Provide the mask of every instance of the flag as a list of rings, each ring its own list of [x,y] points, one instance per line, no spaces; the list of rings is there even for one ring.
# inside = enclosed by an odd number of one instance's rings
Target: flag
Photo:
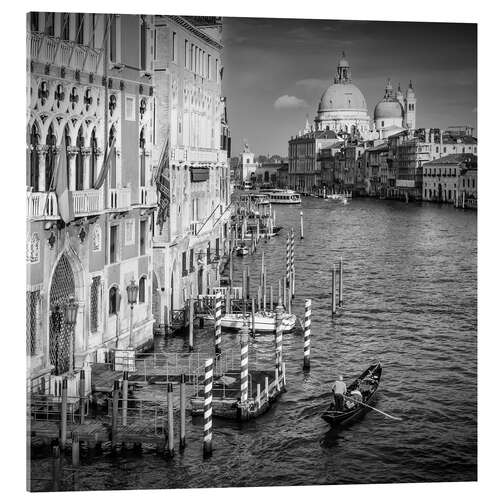
[[[55,191],[57,196],[59,213],[64,222],[67,223],[73,220],[74,218],[72,194],[68,186],[67,148],[66,141],[66,136],[64,133],[61,146],[61,151],[57,170]]]
[[[99,189],[103,184],[108,172],[111,158],[114,154],[115,142],[116,137],[113,137],[108,149],[107,145],[106,147],[105,154],[105,158],[99,175],[97,179],[94,184],[93,189]]]
[[[158,208],[157,225],[161,228],[169,215],[170,193],[169,150],[169,140],[168,135],[161,153],[159,160],[156,178],[156,185],[159,193]]]

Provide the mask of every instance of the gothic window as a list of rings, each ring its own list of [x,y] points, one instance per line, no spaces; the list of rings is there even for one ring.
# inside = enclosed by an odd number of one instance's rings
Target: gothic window
[[[101,298],[101,277],[97,276],[92,278],[91,288],[90,293],[90,324],[91,332],[96,332],[99,327],[99,314]]]
[[[31,12],[30,17],[30,29],[31,31],[38,32],[40,28],[40,13],[38,12]]]
[[[76,147],[77,145],[78,151],[76,157],[76,190],[84,190],[84,158],[83,151],[84,145],[83,128],[81,125],[78,132]]]
[[[140,132],[139,143],[140,165],[140,186],[145,188],[146,184],[146,172],[145,139],[145,130],[143,126]]]
[[[55,179],[53,179],[54,172],[56,160],[56,137],[54,133],[53,124],[50,124],[47,135],[46,142],[48,148],[46,153],[45,170],[45,187],[48,192],[51,188],[55,186]]]
[[[28,180],[28,184],[32,189],[36,193],[39,189],[39,159],[37,147],[40,142],[40,135],[38,131],[37,125],[34,123],[31,129],[29,139],[29,165]]]
[[[46,34],[50,36],[54,36],[55,15],[55,13],[45,13],[45,34]]]
[[[100,225],[96,224],[93,229],[92,240],[92,250],[95,251],[101,251],[102,245],[102,231]]]
[[[75,39],[76,43],[81,44],[85,43],[84,42],[84,28],[85,30],[84,21],[84,14],[79,12],[76,16],[75,28],[76,30]]]
[[[26,348],[27,346],[26,354],[30,356],[36,355],[39,349],[39,332],[40,310],[40,291],[28,292],[26,294],[26,321],[27,335],[26,339],[27,343]]]
[[[109,291],[108,304],[109,302],[109,315],[116,315],[118,310],[118,303],[119,299],[118,296],[119,294],[118,289],[116,286],[112,286]]]
[[[110,173],[109,171],[110,179],[110,188],[115,189],[117,184],[117,180],[116,178],[117,174],[116,155],[116,140],[115,145],[110,153]],[[110,130],[109,137],[109,142],[108,146],[110,147],[113,142],[113,140],[116,136],[116,130],[113,124]]]
[[[146,294],[146,277],[142,276],[139,281],[138,300],[139,303],[143,303],[145,302]]]
[[[69,36],[70,18],[70,14],[68,13],[64,13],[61,17],[61,38],[64,40],[69,40]]]
[[[147,27],[146,20],[145,16],[141,16],[140,37],[140,67],[144,72],[147,68]]]
[[[90,187],[92,188],[95,183],[97,175],[97,143],[96,132],[95,127],[92,131],[90,141]]]
[[[135,243],[135,219],[125,220],[125,245],[131,245]]]
[[[35,231],[27,242],[27,261],[30,263],[35,263],[39,262],[40,258],[40,239],[37,233]]]

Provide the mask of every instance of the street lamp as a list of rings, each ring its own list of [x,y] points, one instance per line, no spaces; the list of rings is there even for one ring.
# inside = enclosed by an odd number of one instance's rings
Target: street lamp
[[[129,348],[133,347],[132,339],[133,331],[133,309],[134,305],[137,301],[138,287],[133,278],[130,283],[126,288],[127,292],[128,302],[130,306],[130,315],[129,344]]]
[[[65,323],[70,334],[69,351],[69,365],[68,370],[71,374],[73,372],[74,364],[74,343],[75,337],[74,332],[74,328],[76,324],[77,314],[78,308],[78,304],[73,296],[70,296],[67,303],[65,307]]]

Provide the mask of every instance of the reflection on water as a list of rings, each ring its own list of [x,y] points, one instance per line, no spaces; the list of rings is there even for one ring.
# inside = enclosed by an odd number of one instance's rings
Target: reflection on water
[[[302,206],[276,206],[278,223],[285,228],[279,236],[261,245],[268,267],[268,282],[276,286],[284,271],[286,230],[293,225],[299,235],[299,210],[304,210],[305,240],[296,239],[295,255],[297,288],[294,312],[302,317],[305,298],[312,299],[311,373],[302,373],[302,333],[296,332],[284,335],[284,357],[286,362],[288,390],[271,410],[256,421],[245,423],[214,420],[214,457],[202,461],[202,421],[187,422],[187,449],[168,461],[147,449],[141,455],[125,454],[113,459],[107,452],[91,460],[83,457],[77,485],[79,489],[168,488],[428,481],[460,481],[476,479],[476,392],[477,352],[476,213],[431,204],[417,205],[375,200],[356,200],[344,207],[319,199],[305,199]],[[319,416],[331,401],[331,384],[340,372],[350,381],[377,358],[385,369],[374,405],[381,410],[405,419],[399,423],[371,410],[345,430],[333,431]],[[344,308],[334,319],[330,316],[330,266],[343,255],[344,261]],[[235,276],[241,280],[241,264],[252,266],[252,288],[259,278],[260,252],[236,260]],[[196,350],[204,351],[212,347],[211,324],[196,333]],[[265,353],[272,347],[272,338],[262,334],[251,340],[250,351]],[[180,350],[186,347],[184,338],[157,339],[157,350]],[[33,475],[50,474],[50,460],[36,457],[33,461]],[[238,347],[238,334],[223,335],[223,349]]]

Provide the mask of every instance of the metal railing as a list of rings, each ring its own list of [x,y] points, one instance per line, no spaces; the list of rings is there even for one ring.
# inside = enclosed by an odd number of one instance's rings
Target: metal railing
[[[61,419],[61,405],[62,407],[61,397],[46,395],[32,394],[28,396],[27,407],[27,414],[33,421],[48,421],[59,422]],[[80,415],[80,399],[77,397],[67,397],[67,418],[68,422],[73,423],[77,421],[76,417]],[[85,405],[85,415],[87,415],[87,405]]]

